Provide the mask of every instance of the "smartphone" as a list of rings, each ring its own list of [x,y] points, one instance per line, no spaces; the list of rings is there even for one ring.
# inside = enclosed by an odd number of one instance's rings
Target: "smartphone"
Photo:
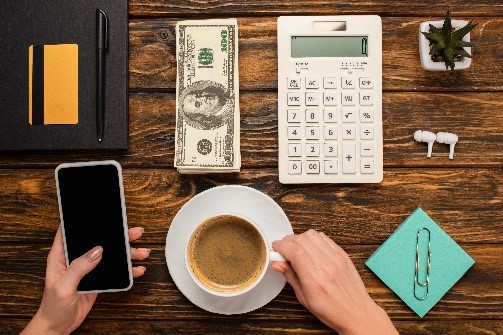
[[[96,246],[103,246],[102,258],[99,264],[82,279],[78,287],[78,293],[89,293],[125,291],[131,288],[133,280],[125,202],[122,175],[122,168],[118,162],[111,160],[75,163],[66,163],[58,165],[55,171],[55,175],[66,259],[67,265]]]

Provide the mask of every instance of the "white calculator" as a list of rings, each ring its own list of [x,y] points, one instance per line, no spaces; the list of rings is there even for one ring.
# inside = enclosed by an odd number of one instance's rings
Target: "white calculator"
[[[380,183],[383,178],[382,92],[382,31],[381,18],[376,15],[351,16],[283,16],[278,18],[278,131],[279,155],[279,181],[284,184],[305,183]]]

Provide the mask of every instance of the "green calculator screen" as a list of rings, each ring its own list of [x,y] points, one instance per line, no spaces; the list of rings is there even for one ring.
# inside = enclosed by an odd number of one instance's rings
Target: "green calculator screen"
[[[291,36],[291,58],[317,57],[368,57],[368,36]]]

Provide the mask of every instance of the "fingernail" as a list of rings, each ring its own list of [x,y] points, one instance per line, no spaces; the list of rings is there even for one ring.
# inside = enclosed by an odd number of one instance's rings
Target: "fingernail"
[[[146,253],[149,255],[150,255],[151,251],[151,249],[145,248],[138,248],[138,251]]]
[[[90,261],[94,261],[98,259],[102,254],[103,252],[103,248],[100,246],[98,246],[92,249],[87,253],[90,260]]]
[[[146,267],[142,266],[137,267],[141,269],[142,269],[145,274],[146,271]]]
[[[272,267],[272,269],[278,272],[282,273],[286,272],[284,271],[286,270],[281,267],[277,265],[274,264],[270,267]]]
[[[141,232],[143,233],[144,232],[144,228],[142,227],[135,227],[131,229],[142,231]]]

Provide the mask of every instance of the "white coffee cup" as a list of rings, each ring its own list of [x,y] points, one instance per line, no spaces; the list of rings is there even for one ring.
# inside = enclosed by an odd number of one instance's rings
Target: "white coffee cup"
[[[273,261],[286,262],[286,260],[280,254],[273,250],[262,229],[257,225],[255,221],[244,215],[239,213],[218,213],[218,214],[208,217],[196,226],[192,231],[185,247],[185,264],[192,280],[203,290],[210,294],[222,297],[232,297],[241,295],[253,289],[263,278],[263,277]],[[265,251],[265,256],[261,264],[261,270],[252,281],[251,280],[242,287],[240,287],[235,290],[218,290],[206,284],[195,274],[191,264],[190,248],[195,234],[205,224],[207,224],[222,217],[227,217],[231,216],[246,223],[253,228],[260,237],[260,243],[262,243]]]

